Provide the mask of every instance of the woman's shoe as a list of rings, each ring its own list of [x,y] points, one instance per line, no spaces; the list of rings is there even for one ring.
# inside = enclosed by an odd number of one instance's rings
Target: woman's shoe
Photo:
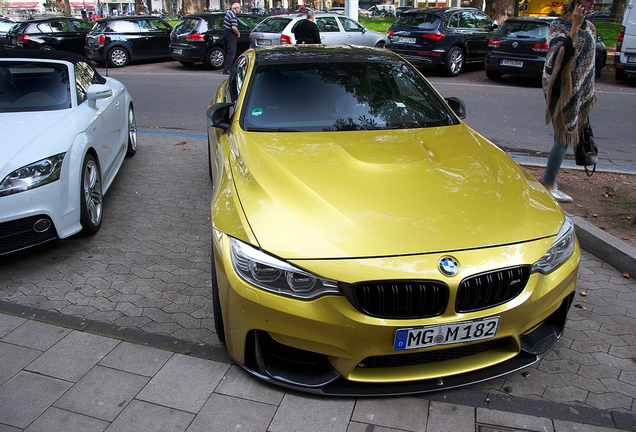
[[[557,201],[561,202],[568,203],[573,201],[572,197],[568,195],[556,188],[556,185],[553,189],[549,190],[551,194]]]

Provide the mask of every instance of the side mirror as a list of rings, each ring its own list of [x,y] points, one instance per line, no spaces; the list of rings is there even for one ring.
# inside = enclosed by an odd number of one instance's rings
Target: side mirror
[[[87,93],[87,97],[88,103],[90,107],[95,108],[96,106],[96,100],[100,99],[104,99],[112,96],[113,94],[112,90],[105,85],[99,84],[94,84],[88,87]]]
[[[209,126],[216,127],[227,131],[230,127],[230,121],[229,116],[230,108],[235,105],[232,103],[216,103],[208,107],[206,114],[207,121]]]
[[[466,107],[464,101],[456,97],[449,97],[445,98],[446,102],[456,115],[461,119],[466,119]]]

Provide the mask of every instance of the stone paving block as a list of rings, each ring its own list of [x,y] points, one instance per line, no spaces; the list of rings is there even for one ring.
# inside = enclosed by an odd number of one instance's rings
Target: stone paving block
[[[403,432],[403,429],[395,429],[379,426],[367,424],[356,422],[350,422],[348,427],[347,432]]]
[[[279,405],[286,391],[281,388],[256,379],[236,365],[232,365],[217,387],[215,393],[236,397],[274,405]]]
[[[43,354],[26,368],[27,370],[62,379],[69,381],[77,381],[102,359],[115,347],[120,343],[120,341],[104,337],[76,331],[72,331],[49,350]]]
[[[45,411],[42,415],[27,428],[24,432],[68,432],[72,431],[91,432],[102,432],[108,427],[109,423],[101,420],[53,407]]]
[[[16,329],[2,338],[2,341],[15,344],[42,351],[46,351],[69,333],[71,330],[56,326],[32,320],[29,320]]]
[[[22,371],[0,387],[0,423],[20,428],[25,428],[44,412],[55,401],[71,387],[72,383],[58,379]]]
[[[143,432],[179,432],[184,431],[191,423],[195,416],[194,414],[137,400],[133,400],[111,424],[106,432]],[[199,430],[214,430],[207,427]]]
[[[444,430],[456,432],[475,432],[475,408],[453,404],[431,401],[429,411],[428,420],[426,428],[427,431],[444,431]]]
[[[5,335],[14,330],[19,326],[27,321],[26,319],[9,315],[4,314],[0,314],[0,338],[4,337]]]
[[[300,424],[303,432],[346,432],[354,408],[355,398],[326,398],[302,394],[286,393],[281,403],[268,430],[270,432],[297,432]]]
[[[589,391],[575,386],[566,386],[562,387],[551,387],[547,388],[542,396],[548,400],[561,403],[585,403],[589,394]],[[604,387],[599,383],[596,390],[604,390]]]
[[[119,370],[149,377],[154,376],[174,354],[167,351],[126,342],[122,342],[109,353],[104,359],[99,362],[99,365]]]
[[[476,418],[476,422],[481,425],[493,425],[539,432],[553,432],[554,430],[552,422],[550,419],[500,411],[492,410],[481,408],[477,408]]]
[[[606,410],[629,410],[632,408],[633,398],[615,392],[598,394],[590,392],[586,401],[586,404],[590,405],[590,406]]]
[[[412,431],[425,431],[429,412],[429,401],[422,399],[410,397],[397,397],[395,398],[359,398],[356,403],[354,411],[351,419],[359,422]]]
[[[616,429],[599,426],[579,423],[575,423],[559,420],[554,420],[554,432],[609,432]]]
[[[55,407],[101,419],[107,421],[112,422],[125,407],[146,384],[149,378],[100,366],[96,366],[84,376],[54,404]]]
[[[4,384],[7,381],[22,370],[26,366],[42,354],[40,351],[8,343],[0,342],[0,385]]]
[[[217,431],[228,430],[226,431],[257,432],[266,431],[276,411],[276,406],[238,398],[230,397],[218,394],[213,394],[205,404],[187,430],[191,432],[196,432],[206,430]],[[304,430],[304,426],[297,425]]]
[[[228,370],[230,365],[182,355],[174,355],[159,371],[146,386],[137,397],[138,399],[193,413],[197,413],[215,389],[222,378]]]

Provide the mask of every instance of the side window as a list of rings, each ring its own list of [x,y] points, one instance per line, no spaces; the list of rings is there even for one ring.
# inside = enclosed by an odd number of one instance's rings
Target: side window
[[[93,26],[90,24],[86,22],[82,21],[73,21],[72,24],[75,28],[76,30],[81,31],[89,31],[91,30]]]
[[[344,17],[340,17],[337,19],[339,19],[346,33],[347,32],[361,32],[363,31],[363,27],[356,22],[348,18]]]
[[[320,32],[339,32],[340,30],[335,18],[333,17],[323,17],[321,18],[316,18],[316,23],[318,28]]]
[[[225,102],[236,102],[244,84],[247,71],[248,62],[246,56],[240,56],[230,74],[225,91]]]
[[[492,22],[488,16],[480,12],[477,12],[473,15],[475,15],[475,22],[476,28],[482,29],[486,29],[490,30],[492,26]]]
[[[57,21],[55,22],[51,22],[50,25],[52,32],[56,33],[63,32],[68,32],[70,31],[68,25],[65,21]]]
[[[30,26],[28,31],[26,32],[30,34],[37,33],[51,33],[55,31],[51,28],[51,27],[50,23],[46,22],[47,23],[40,23],[35,26]]]
[[[448,27],[453,28],[458,28],[459,26],[459,15],[461,14],[455,14],[451,16],[448,23]]]
[[[475,28],[475,22],[473,14],[470,12],[462,12],[460,15],[460,23],[459,27],[462,28]]]
[[[147,30],[150,31],[154,30],[159,31],[167,30],[168,26],[163,21],[156,19],[155,20],[151,20],[147,21]]]

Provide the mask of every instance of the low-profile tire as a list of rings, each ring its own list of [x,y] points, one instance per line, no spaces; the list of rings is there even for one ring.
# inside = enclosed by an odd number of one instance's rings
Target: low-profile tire
[[[378,41],[380,42],[376,43],[375,48],[384,48],[385,46],[385,42],[383,41]]]
[[[128,111],[128,136],[127,151],[126,156],[130,157],[135,155],[137,150],[137,130],[135,117],[134,110],[132,105],[130,105]]]
[[[87,235],[95,234],[101,227],[103,212],[103,197],[101,175],[99,165],[93,155],[89,153],[85,157],[82,167],[81,176],[80,201],[80,222],[82,226],[82,234]]]
[[[495,70],[489,69],[491,70],[486,70],[486,75],[489,80],[493,80],[496,81],[500,80],[503,74],[502,72]]]
[[[130,60],[130,56],[127,50],[121,46],[117,46],[109,50],[107,56],[108,63],[113,67],[118,68],[126,66]]]
[[[215,70],[221,69],[224,65],[225,59],[225,52],[222,48],[218,47],[214,47],[210,49],[206,55],[204,63],[208,69]]]
[[[601,78],[602,74],[602,71],[606,62],[606,58],[603,58],[596,62],[595,78],[597,79]]]
[[[213,314],[215,330],[220,341],[225,344],[226,340],[224,329],[220,299],[219,294],[218,285],[216,277],[216,273],[214,253],[214,247],[212,244],[211,265],[211,284],[212,290],[213,310]]]
[[[462,48],[456,47],[451,47],[447,55],[445,65],[445,71],[447,76],[455,77],[459,75],[463,69],[464,65],[464,54]]]
[[[626,74],[623,69],[617,68],[615,70],[615,79],[619,81],[622,81],[626,79]]]

